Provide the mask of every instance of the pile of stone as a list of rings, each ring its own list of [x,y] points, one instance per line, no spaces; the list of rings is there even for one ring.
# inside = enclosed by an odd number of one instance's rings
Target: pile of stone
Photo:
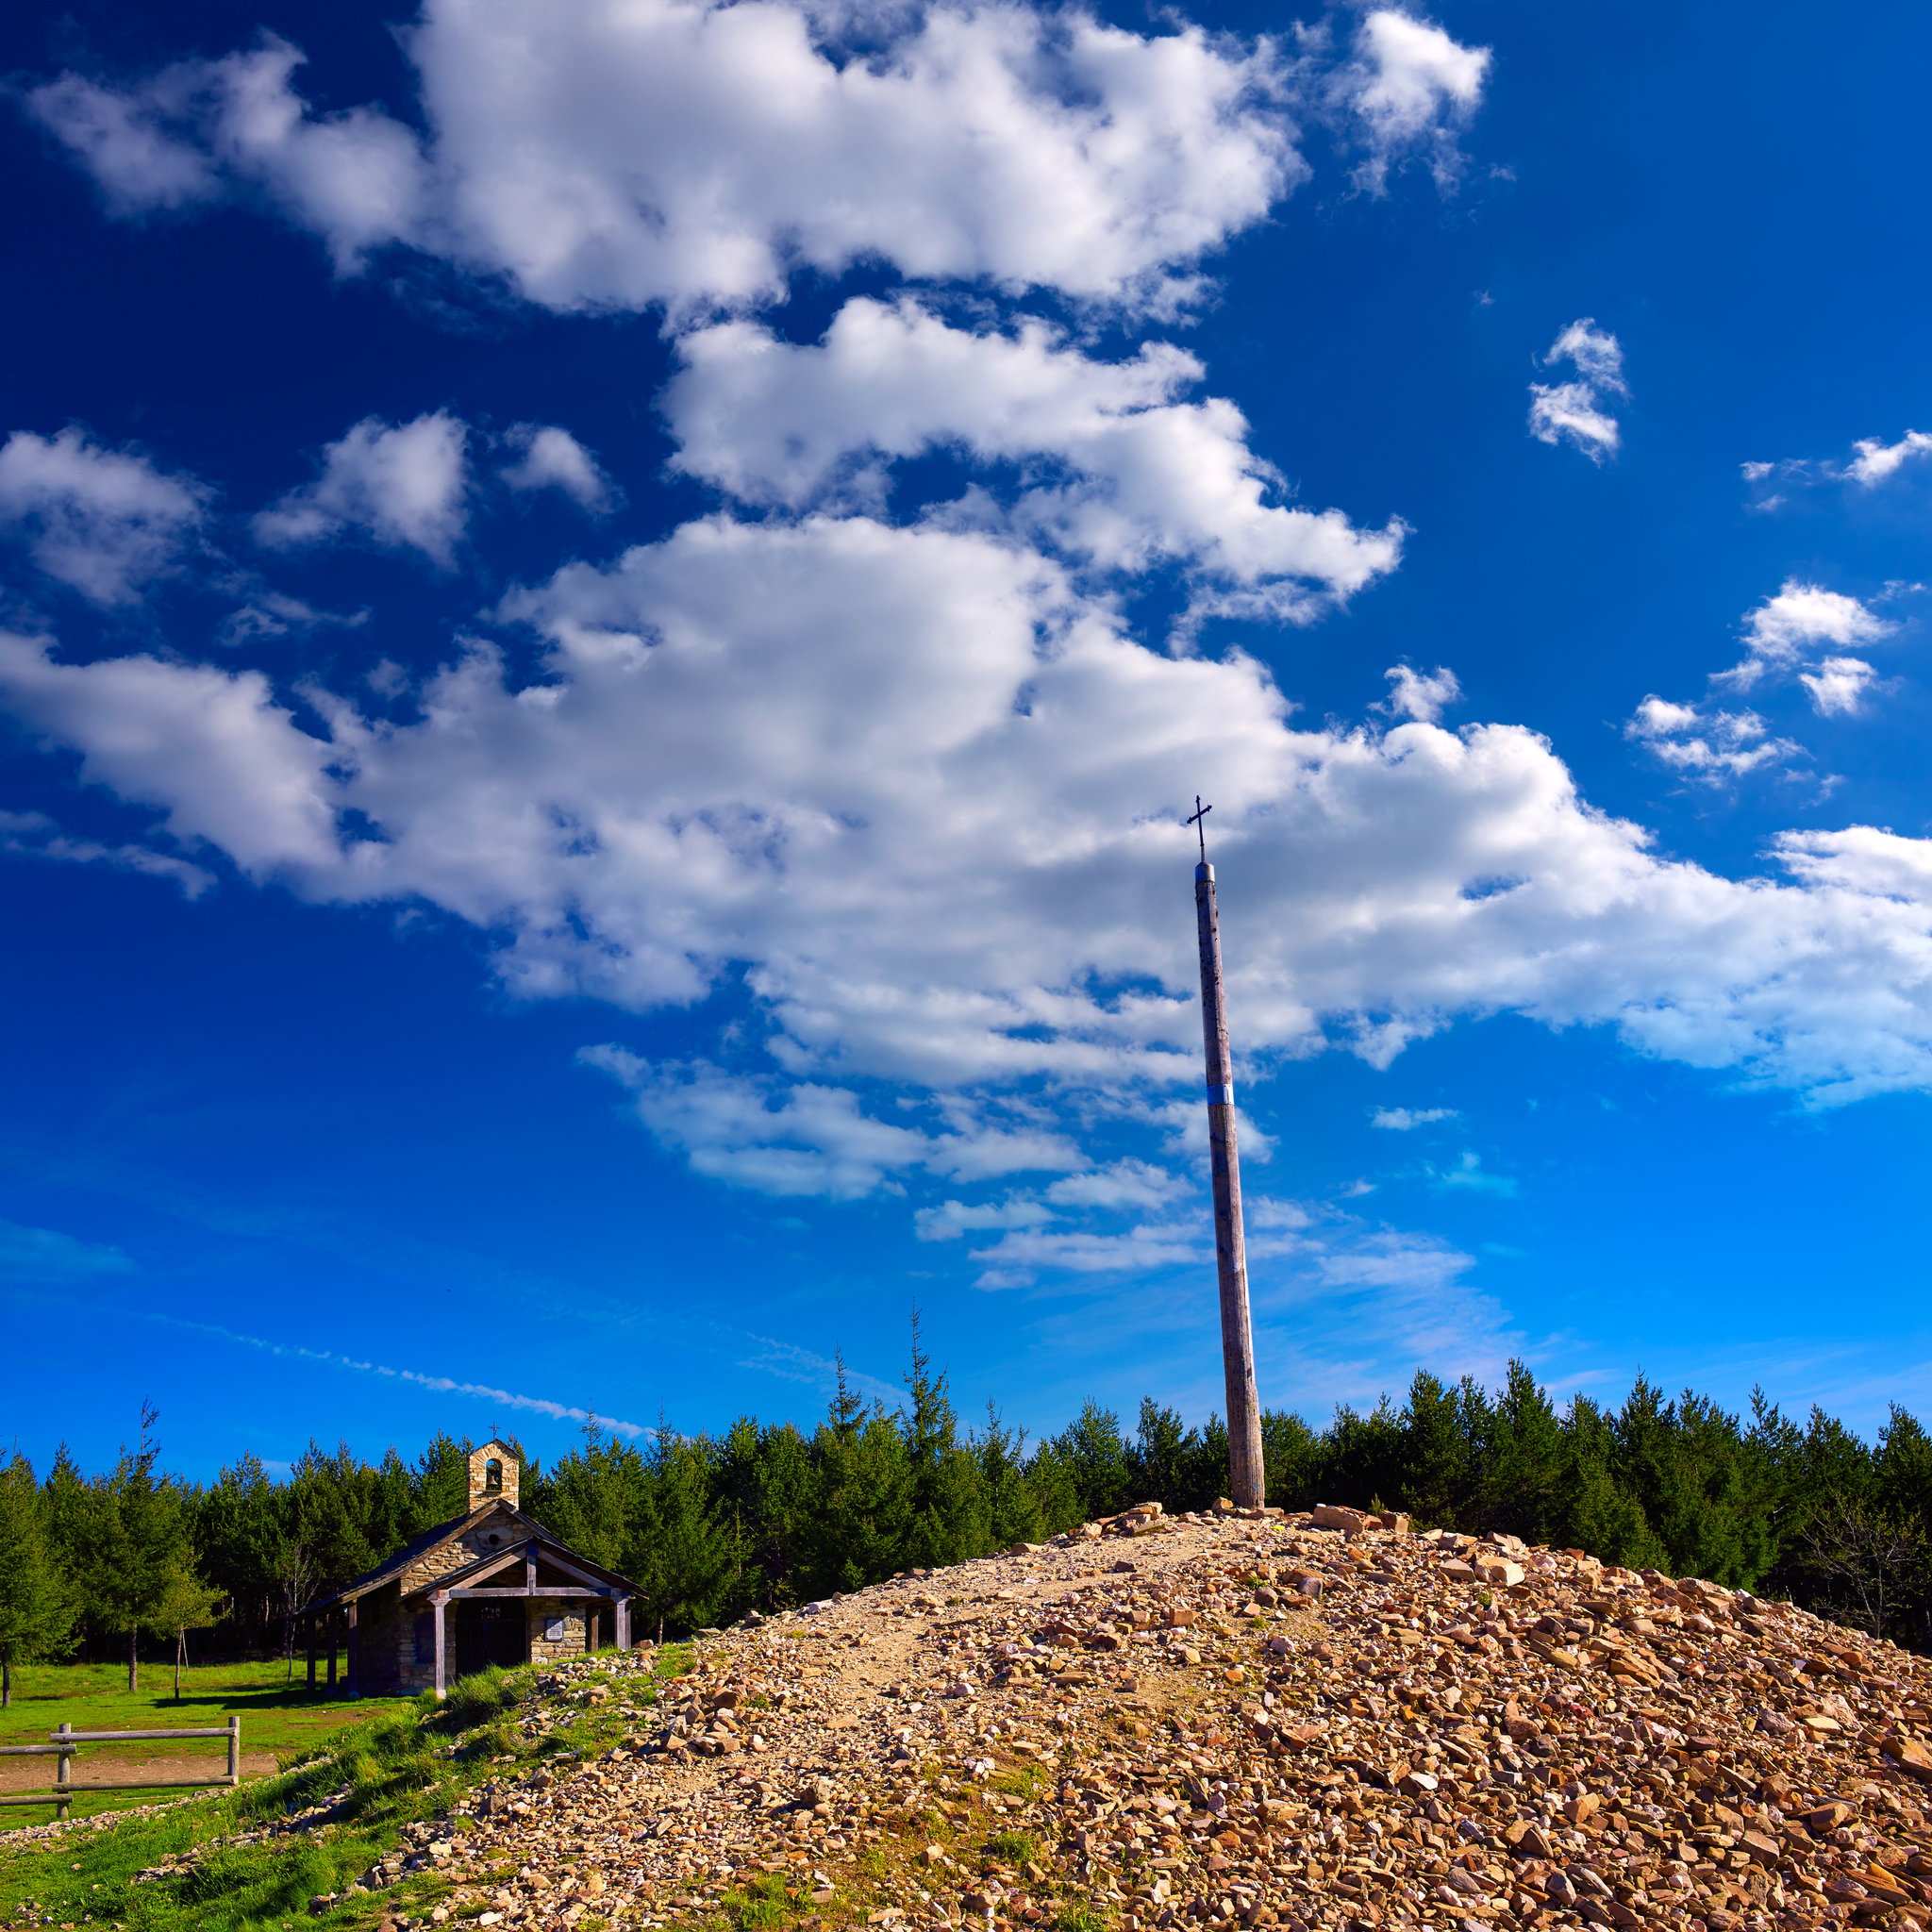
[[[608,1757],[502,1782],[367,1875],[372,1890],[432,1869],[455,1887],[426,1917],[492,1926],[732,1924],[755,1888],[783,1891],[810,1932],[844,1925],[1174,1928],[1661,1927],[1733,1932],[1847,1924],[1919,1932],[1932,1922],[1932,1664],[1774,1602],[1499,1539],[1410,1534],[1406,1520],[1348,1509],[1168,1518],[1151,1504],[1050,1545],[903,1578],[704,1642],[696,1670]],[[621,1671],[608,1681],[619,1708],[644,1710]]]

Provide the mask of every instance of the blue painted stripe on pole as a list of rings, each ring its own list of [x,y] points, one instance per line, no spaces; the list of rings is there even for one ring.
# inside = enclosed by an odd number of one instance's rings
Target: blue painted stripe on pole
[[[1208,1104],[1233,1105],[1234,1096],[1232,1082],[1217,1085],[1208,1085],[1207,1089],[1207,1096]]]

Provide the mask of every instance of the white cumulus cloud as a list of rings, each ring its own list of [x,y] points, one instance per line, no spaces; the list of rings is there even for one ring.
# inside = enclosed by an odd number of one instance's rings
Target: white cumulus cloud
[[[1426,159],[1441,190],[1453,190],[1464,167],[1457,142],[1478,108],[1492,58],[1490,50],[1460,45],[1439,26],[1394,8],[1369,10],[1357,30],[1353,58],[1336,75],[1335,92],[1357,120],[1367,154],[1355,172],[1357,187],[1374,194],[1385,193],[1390,171],[1412,155]]]
[[[1888,480],[1909,461],[1932,453],[1932,434],[1911,430],[1896,442],[1888,445],[1875,439],[1862,439],[1854,444],[1855,458],[1846,467],[1845,474],[1852,481],[1870,488]]]
[[[1212,764],[1231,1008],[1249,1061],[1340,1044],[1379,1065],[1459,1015],[1499,1011],[1614,1027],[1633,1047],[1829,1100],[1932,1081],[1932,993],[1923,971],[1932,910],[1924,895],[1874,892],[1825,847],[1778,845],[1783,875],[1735,879],[1653,854],[1643,829],[1589,808],[1547,742],[1512,724],[1296,728],[1267,671],[1247,657],[1176,658],[1139,645],[1038,553],[974,532],[818,516],[793,524],[696,523],[603,569],[575,564],[507,608],[545,640],[545,659],[526,680],[480,644],[425,683],[409,723],[364,719],[348,696],[308,693],[322,724],[306,726],[261,675],[132,658],[67,665],[42,640],[4,640],[0,696],[35,728],[82,755],[88,776],[162,809],[175,837],[205,840],[317,901],[423,900],[505,938],[500,971],[527,996],[587,993],[640,1008],[692,1000],[741,969],[765,1024],[766,1072],[716,1091],[693,1074],[640,1075],[658,1132],[738,1174],[829,1174],[841,1190],[901,1174],[1047,1169],[1056,1134],[995,1113],[974,1124],[876,1119],[855,1082],[882,1078],[936,1095],[1016,1096],[1041,1080],[1158,1127],[1169,1104],[1197,1130],[1198,1037],[1185,786]]]
[[[559,426],[525,424],[513,426],[507,436],[512,447],[520,452],[517,461],[499,472],[505,484],[520,492],[551,488],[558,489],[587,510],[598,512],[612,507],[616,491],[592,456],[572,434]]]
[[[1013,1125],[950,1109],[952,1121],[936,1131],[887,1122],[867,1111],[858,1091],[814,1081],[776,1082],[736,1074],[706,1062],[655,1065],[611,1043],[582,1049],[579,1060],[610,1074],[634,1094],[639,1116],[661,1142],[685,1154],[698,1173],[773,1194],[856,1198],[896,1185],[899,1174],[919,1171],[955,1181],[974,1181],[1021,1173],[1085,1167],[1086,1158],[1062,1135],[1026,1124]],[[974,1225],[1021,1225],[1011,1218]]]
[[[326,446],[319,477],[290,492],[252,520],[256,541],[271,548],[294,548],[325,541],[348,532],[359,532],[389,547],[413,549],[448,568],[466,526],[466,426],[441,409],[401,425],[387,425],[373,416],[354,425],[341,440]]]
[[[1717,784],[1769,768],[1783,768],[1805,756],[1802,746],[1792,740],[1773,736],[1761,716],[1752,710],[1712,710],[1674,703],[1653,694],[1646,696],[1625,726],[1625,736],[1646,746],[1660,761],[1690,778]]]
[[[1719,690],[1753,691],[1767,679],[1795,678],[1821,717],[1849,717],[1860,711],[1879,675],[1870,661],[1840,651],[1820,655],[1819,646],[1870,644],[1892,635],[1898,625],[1879,616],[1858,599],[1793,577],[1743,617],[1746,657],[1709,678]],[[1757,711],[1680,704],[1653,694],[1646,696],[1625,726],[1625,737],[1641,743],[1661,761],[1693,779],[1719,784],[1761,770],[1785,769],[1807,755],[1790,738],[1775,736]]]
[[[1857,598],[1791,577],[1776,592],[1746,615],[1743,625],[1748,655],[1737,665],[1717,675],[1714,681],[1743,691],[1755,687],[1766,675],[1791,671],[1815,645],[1826,644],[1843,647],[1872,644],[1892,634],[1897,625],[1874,613]]]
[[[383,246],[405,246],[508,284],[526,299],[561,310],[664,307],[682,315],[779,298],[794,264],[832,273],[873,258],[915,279],[1055,289],[1079,300],[1170,305],[1191,292],[1193,265],[1260,218],[1308,172],[1295,146],[1294,110],[1343,113],[1368,153],[1357,179],[1379,192],[1392,165],[1416,153],[1448,187],[1458,173],[1455,140],[1479,104],[1490,56],[1394,8],[1368,13],[1345,63],[1285,63],[1269,39],[1243,44],[1188,25],[1143,36],[1087,14],[1001,0],[916,6],[867,15],[862,57],[846,45],[847,11],[789,0],[720,7],[692,0],[430,0],[402,39],[416,74],[423,135],[377,107],[318,114],[294,88],[301,52],[276,36],[219,58],[185,60],[121,85],[69,73],[27,92],[29,110],[97,180],[112,211],[126,216],[235,198],[261,201],[322,238],[344,273]]]
[[[1402,1108],[1383,1108],[1373,1110],[1370,1124],[1377,1128],[1404,1132],[1412,1131],[1416,1128],[1459,1118],[1458,1110],[1445,1108],[1416,1109]]]
[[[1461,697],[1460,684],[1452,671],[1440,667],[1434,673],[1423,673],[1407,664],[1392,667],[1384,674],[1392,688],[1383,707],[1390,712],[1428,723],[1438,722],[1443,711]]]
[[[1810,695],[1815,709],[1823,716],[1847,716],[1857,712],[1878,675],[1873,664],[1854,657],[1833,656],[1824,658],[1814,671],[1799,673],[1799,680]]]
[[[1195,358],[1165,343],[1146,343],[1130,361],[1091,360],[1039,322],[1023,322],[1011,334],[970,332],[948,325],[908,299],[892,305],[861,297],[843,306],[819,345],[791,346],[754,323],[730,322],[687,336],[679,346],[686,365],[667,390],[663,408],[680,446],[675,464],[749,503],[799,508],[828,498],[879,499],[883,464],[954,446],[974,461],[1050,473],[1021,492],[1015,521],[1087,563],[1112,572],[1179,560],[1200,573],[1202,606],[1297,619],[1313,612],[1311,591],[1342,598],[1398,562],[1402,527],[1360,531],[1337,510],[1316,512],[1267,501],[1278,479],[1246,445],[1247,424],[1230,402],[1178,400],[1204,373]]]
[[[345,269],[383,243],[400,243],[508,280],[527,299],[562,309],[746,303],[780,294],[791,258],[831,273],[873,255],[921,279],[986,279],[1112,300],[1167,283],[1169,263],[1192,261],[1256,220],[1305,172],[1276,97],[1279,78],[1266,44],[1241,51],[1191,28],[1151,37],[1021,5],[936,6],[878,18],[886,36],[867,58],[842,58],[835,25],[802,5],[708,6],[692,0],[430,0],[404,41],[417,71],[426,140],[375,108],[319,116],[291,86],[301,55],[280,40],[116,88],[69,74],[30,92],[30,106],[126,213],[238,194],[263,195],[289,219],[320,234]]]
[[[72,425],[51,438],[16,430],[0,448],[0,526],[25,544],[37,568],[104,608],[132,604],[147,582],[172,568],[202,521],[210,491],[195,479],[164,473],[138,452],[105,448]]]

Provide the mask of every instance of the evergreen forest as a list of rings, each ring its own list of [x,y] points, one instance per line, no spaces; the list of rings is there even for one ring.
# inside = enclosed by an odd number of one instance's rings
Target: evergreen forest
[[[1744,1416],[1688,1391],[1673,1400],[1641,1376],[1617,1407],[1577,1394],[1559,1407],[1519,1361],[1497,1391],[1417,1372],[1403,1403],[1338,1410],[1320,1429],[1283,1410],[1265,1414],[1269,1502],[1292,1508],[1326,1501],[1405,1508],[1420,1525],[1493,1532],[1782,1597],[1915,1648],[1932,1651],[1932,1439],[1898,1407],[1873,1443],[1816,1407],[1800,1423],[1757,1393]],[[1226,1434],[1218,1417],[1196,1428],[1149,1397],[1131,1424],[1092,1402],[1061,1432],[1033,1443],[990,1410],[982,1424],[963,1426],[915,1331],[905,1400],[892,1408],[860,1399],[844,1376],[816,1428],[742,1419],[717,1435],[681,1433],[668,1423],[633,1442],[591,1424],[572,1452],[547,1467],[525,1457],[521,1507],[559,1538],[639,1585],[633,1629],[671,1637],[1046,1537],[1149,1498],[1174,1511],[1208,1507],[1225,1485]],[[67,1657],[170,1658],[192,1647],[198,1658],[291,1653],[300,1612],[424,1529],[464,1513],[470,1441],[440,1434],[410,1461],[392,1446],[379,1462],[313,1444],[282,1478],[245,1457],[205,1485],[166,1474],[150,1408],[137,1441],[108,1470],[86,1474],[63,1447],[41,1474],[17,1451],[0,1466],[0,1665]]]

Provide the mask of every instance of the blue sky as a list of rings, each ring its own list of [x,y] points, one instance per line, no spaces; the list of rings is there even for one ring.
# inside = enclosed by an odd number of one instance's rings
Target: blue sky
[[[507,1426],[554,1456],[591,1411],[632,1429],[820,1412],[835,1351],[890,1399],[916,1303],[962,1407],[1053,1430],[1090,1394],[1129,1411],[1145,1391],[1205,1418],[1219,1387],[1185,810],[1210,798],[1237,1053],[1262,1399],[1309,1413],[1524,1357],[1553,1388],[1615,1398],[1634,1374],[1881,1423],[1889,1401],[1932,1407],[1922,1227],[1932,1032],[1932,837],[1923,769],[1932,408],[1923,347],[1927,181],[1914,90],[1932,25],[1900,6],[1832,23],[1775,8],[1155,9],[436,0],[423,10],[261,5],[17,8],[8,13],[0,445],[0,868],[11,1047],[0,1065],[0,1262],[10,1436],[104,1460],[152,1395],[179,1467]]]

